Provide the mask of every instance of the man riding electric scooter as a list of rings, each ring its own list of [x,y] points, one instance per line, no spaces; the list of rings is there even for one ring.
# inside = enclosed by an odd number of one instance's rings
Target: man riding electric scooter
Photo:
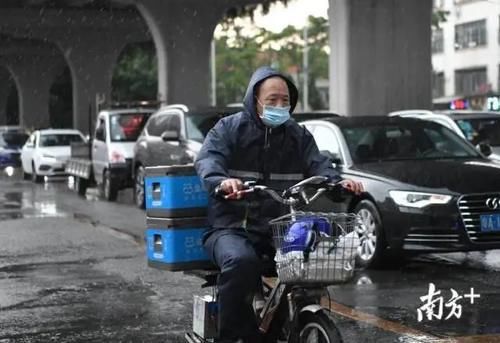
[[[204,236],[204,244],[209,256],[221,271],[218,282],[219,298],[219,342],[241,342],[248,343],[261,342],[252,306],[252,298],[259,286],[261,271],[261,256],[274,256],[268,223],[270,219],[277,217],[285,212],[284,208],[272,200],[256,201],[226,201],[219,194],[238,194],[246,181],[254,181],[274,189],[284,190],[308,176],[320,175],[329,177],[333,183],[341,179],[328,157],[321,155],[311,134],[289,117],[298,101],[298,90],[290,79],[270,67],[260,67],[252,76],[244,98],[244,110],[220,120],[208,134],[195,162],[197,172],[210,195],[208,215],[210,228]],[[342,186],[356,194],[363,192],[363,185],[351,180],[342,180]]]

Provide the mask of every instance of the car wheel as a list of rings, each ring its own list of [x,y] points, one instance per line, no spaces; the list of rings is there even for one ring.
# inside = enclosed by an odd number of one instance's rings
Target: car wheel
[[[144,182],[145,170],[143,166],[138,166],[136,170],[135,176],[134,191],[134,197],[135,203],[138,208],[143,209],[145,208],[145,186]]]
[[[78,194],[79,195],[84,197],[86,194],[87,189],[88,185],[88,180],[80,177],[75,177],[75,182],[74,187]]]
[[[118,189],[111,179],[111,175],[108,169],[104,173],[103,177],[102,192],[105,199],[109,201],[115,201],[117,197],[118,193]]]
[[[23,179],[26,180],[30,180],[31,178],[31,174],[27,173],[24,169],[23,167]]]
[[[356,263],[359,266],[367,268],[379,266],[383,256],[386,247],[382,224],[380,215],[375,205],[371,201],[363,200],[356,207],[354,211],[361,219],[362,224],[357,229],[361,242],[358,248],[358,253]]]
[[[32,169],[31,178],[32,182],[37,183],[41,183],[42,181],[42,176],[37,175],[34,160],[32,163]]]

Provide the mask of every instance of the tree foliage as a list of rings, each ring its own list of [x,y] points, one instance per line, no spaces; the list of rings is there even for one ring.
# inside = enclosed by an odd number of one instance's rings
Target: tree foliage
[[[263,14],[267,14],[269,11],[272,4],[279,2],[283,3],[286,6],[290,0],[263,0],[258,4],[249,4],[241,6],[237,6],[231,7],[226,11],[225,18],[226,21],[231,21],[239,17],[249,17],[253,19],[256,9],[260,6]]]
[[[288,74],[298,83],[299,88],[303,88],[302,78],[303,74],[303,56],[305,44],[303,29],[292,26],[287,27],[279,33],[275,33],[262,28],[256,28],[251,35],[241,35],[243,28],[231,22],[225,22],[223,33],[216,41],[217,95],[217,104],[225,104],[235,102],[241,102],[251,75],[256,68],[263,65],[270,65]],[[309,63],[310,104],[312,108],[320,108],[325,106],[315,92],[314,84],[316,79],[328,78],[328,56],[327,52],[328,40],[328,20],[320,17],[308,17],[308,31]]]
[[[250,76],[257,67],[264,65],[271,65],[290,75],[295,80],[302,93],[303,89],[302,78],[304,70],[302,65],[304,46],[303,29],[289,25],[281,32],[275,33],[262,28],[254,28],[253,33],[249,35],[243,34],[243,27],[237,25],[233,18],[243,16],[252,16],[258,5],[248,5],[241,7],[235,7],[227,11],[226,18],[222,23],[222,35],[216,39],[216,84],[217,104],[221,105],[242,101]],[[123,53],[115,70],[113,81],[113,100],[155,99],[157,90],[157,69],[154,46],[151,43],[131,46]],[[315,109],[327,106],[320,98],[315,86],[316,79],[328,79],[328,31],[328,19],[320,17],[309,17],[308,21],[309,71],[309,101],[311,108]],[[433,27],[439,27],[440,23],[445,22],[449,12],[435,8],[432,18]],[[270,0],[262,5],[264,14],[268,9],[270,5],[277,0]],[[278,0],[286,4],[288,0]]]
[[[432,26],[437,29],[438,28],[440,27],[440,24],[447,21],[447,17],[450,13],[451,12],[439,9],[434,9],[433,13],[432,14]]]
[[[129,45],[122,53],[115,68],[112,81],[112,95],[113,101],[156,100],[157,90],[157,63],[154,44],[151,42]]]
[[[271,65],[290,75],[296,81],[298,86],[302,89],[302,65],[304,45],[303,30],[289,25],[281,32],[275,33],[262,28],[255,28],[252,34],[248,35],[243,34],[243,27],[236,25],[232,20],[227,20],[222,23],[224,33],[215,40],[216,58],[216,84],[217,104],[222,105],[242,101],[250,77],[257,68],[263,65]],[[155,56],[154,46],[150,43],[130,46],[123,52],[115,69],[112,85],[113,89],[113,100],[117,101],[155,99],[157,90],[157,64]],[[320,108],[325,106],[315,92],[314,84],[316,79],[328,78],[328,56],[326,47],[328,46],[328,20],[320,17],[309,17],[308,26],[310,105],[314,108]]]

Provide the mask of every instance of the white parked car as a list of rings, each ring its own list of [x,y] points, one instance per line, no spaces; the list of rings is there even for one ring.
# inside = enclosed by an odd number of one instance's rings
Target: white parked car
[[[426,110],[415,109],[413,110],[406,110],[390,112],[387,116],[394,116],[416,118],[436,122],[450,129],[472,144],[487,157],[496,163],[500,163],[500,114],[495,112],[468,110],[441,110],[434,112]]]
[[[430,115],[435,114],[435,113],[429,110],[421,109],[410,109],[408,110],[403,110],[395,111],[388,113],[388,117],[389,116],[412,117],[422,115]]]
[[[390,112],[388,115],[391,116],[396,116],[410,118],[414,118],[432,121],[440,124],[450,129],[456,133],[463,138],[466,139],[464,134],[456,122],[448,116],[444,114],[439,113],[435,113],[427,110],[405,110],[401,111]]]
[[[71,153],[71,142],[84,142],[85,138],[80,131],[71,129],[45,129],[35,131],[31,134],[21,151],[21,161],[24,175],[26,180],[31,174],[31,179],[35,182],[41,182],[44,176],[59,176],[66,175],[65,170],[65,164]]]

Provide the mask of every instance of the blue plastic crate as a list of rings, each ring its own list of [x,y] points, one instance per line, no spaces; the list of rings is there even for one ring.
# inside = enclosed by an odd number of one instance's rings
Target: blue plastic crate
[[[149,266],[172,271],[179,271],[197,269],[211,269],[213,266],[206,253],[202,244],[202,236],[208,226],[206,218],[151,218],[147,217],[146,242],[146,252]]]
[[[188,165],[170,166],[147,167],[145,178],[145,196],[146,212],[148,216],[152,217],[173,218],[206,216],[208,203],[208,194],[203,188],[200,180],[192,164]]]

